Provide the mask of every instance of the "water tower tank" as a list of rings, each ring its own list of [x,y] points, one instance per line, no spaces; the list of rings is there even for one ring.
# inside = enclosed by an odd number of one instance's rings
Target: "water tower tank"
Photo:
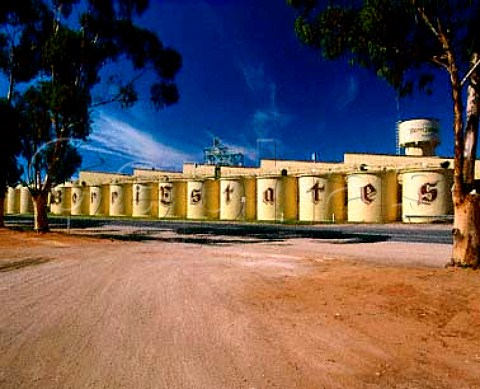
[[[405,148],[405,154],[415,156],[431,156],[435,155],[435,148],[440,144],[439,129],[439,121],[436,119],[413,119],[398,123],[398,132],[399,146]]]

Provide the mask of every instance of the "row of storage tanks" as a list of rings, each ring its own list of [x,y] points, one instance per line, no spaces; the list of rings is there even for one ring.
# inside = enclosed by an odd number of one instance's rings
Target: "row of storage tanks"
[[[52,190],[49,203],[51,213],[58,215],[95,215],[220,220],[281,221],[296,220],[306,222],[355,222],[378,223],[393,222],[401,218],[404,222],[429,222],[444,218],[453,213],[451,195],[452,171],[448,169],[413,170],[401,172],[383,170],[338,174],[308,174],[295,177],[289,176],[284,172],[278,176],[187,179],[155,182],[117,183],[89,186],[73,185],[60,185]],[[33,211],[30,191],[26,187],[8,188],[5,210],[7,214],[24,214]]]

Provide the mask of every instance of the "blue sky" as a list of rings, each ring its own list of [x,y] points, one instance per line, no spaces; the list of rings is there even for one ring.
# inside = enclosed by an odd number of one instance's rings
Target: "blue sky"
[[[364,70],[339,62],[328,62],[298,41],[293,32],[294,12],[281,0],[194,0],[152,0],[150,8],[139,23],[156,31],[166,46],[176,48],[183,56],[183,67],[176,79],[181,95],[179,103],[163,111],[155,111],[149,102],[143,101],[128,111],[111,106],[95,110],[92,134],[88,143],[81,147],[84,158],[83,169],[127,172],[134,164],[179,170],[183,162],[202,162],[202,148],[211,144],[212,136],[218,136],[225,144],[245,153],[247,164],[255,164],[259,157],[273,157],[274,147],[278,159],[306,160],[315,151],[323,161],[341,161],[345,152],[395,154],[395,124],[397,120],[419,117],[434,117],[440,119],[442,143],[438,151],[443,156],[452,155],[451,107],[448,85],[444,76],[438,78],[438,87],[431,97],[416,95],[412,98],[400,100],[398,108],[394,91],[385,83]]]

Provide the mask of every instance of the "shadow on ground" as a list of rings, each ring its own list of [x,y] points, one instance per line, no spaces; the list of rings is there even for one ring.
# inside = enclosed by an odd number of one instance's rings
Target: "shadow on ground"
[[[325,228],[311,228],[311,226],[278,224],[247,224],[227,223],[166,221],[118,219],[51,217],[50,222],[51,228],[60,231],[67,231],[76,235],[86,235],[103,239],[126,241],[161,241],[171,243],[187,243],[207,245],[226,245],[271,242],[282,242],[291,239],[315,239],[337,244],[382,242],[390,240],[390,236],[379,233],[357,233],[347,232]],[[10,228],[21,229],[32,229],[31,217],[16,216],[6,218]]]

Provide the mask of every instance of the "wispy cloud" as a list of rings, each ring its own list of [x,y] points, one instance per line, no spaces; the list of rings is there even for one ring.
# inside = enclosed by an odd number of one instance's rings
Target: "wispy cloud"
[[[94,130],[90,136],[88,142],[82,146],[82,149],[88,152],[121,158],[131,164],[145,165],[162,168],[180,167],[184,161],[191,160],[190,155],[161,143],[154,139],[152,135],[133,126],[104,113],[99,113],[93,125]]]
[[[252,147],[247,147],[236,144],[234,144],[227,142],[223,142],[223,144],[232,150],[241,153],[245,156],[245,158],[249,160],[254,161],[257,159],[257,153],[256,148]]]
[[[272,83],[267,81],[263,65],[259,65],[255,66],[247,64],[240,64],[240,68],[242,72],[247,86],[252,92],[256,93],[268,91],[268,89],[272,87]]]
[[[286,113],[281,111],[277,101],[277,85],[265,72],[263,64],[255,65],[251,65],[243,63],[240,66],[247,86],[255,96],[259,103],[259,108],[255,110],[252,116],[252,122],[254,131],[257,138],[264,138],[275,137],[279,129],[283,128],[290,123],[291,117]]]
[[[260,108],[255,111],[253,115],[253,128],[258,138],[278,137],[280,131],[292,121],[291,115],[281,111],[277,104],[276,91],[276,86],[273,84],[271,89],[270,102],[268,106],[264,108]]]
[[[358,79],[351,74],[345,82],[346,83],[341,83],[341,89],[337,89],[335,94],[336,106],[337,110],[341,111],[347,108],[350,104],[354,102],[358,96],[359,92],[359,84]]]

